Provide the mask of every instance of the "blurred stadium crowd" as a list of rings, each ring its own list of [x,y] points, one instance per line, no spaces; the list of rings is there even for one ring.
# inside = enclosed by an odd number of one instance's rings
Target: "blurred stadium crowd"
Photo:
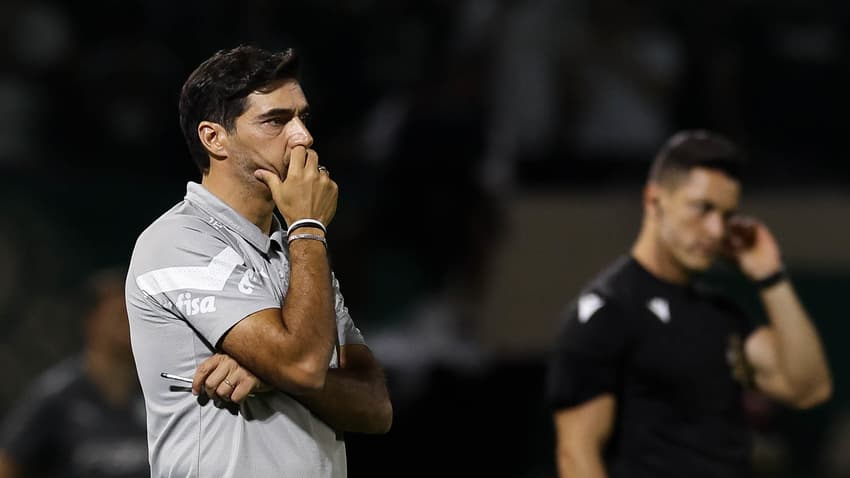
[[[311,103],[314,146],[340,186],[340,207],[331,235],[334,266],[353,316],[387,369],[398,417],[387,437],[353,437],[349,445],[351,476],[395,476],[415,462],[422,477],[438,473],[451,461],[460,475],[554,476],[549,412],[542,408],[542,344],[504,348],[497,337],[521,337],[534,327],[545,336],[587,273],[548,286],[556,292],[542,297],[512,297],[540,276],[496,278],[503,257],[529,265],[550,252],[570,268],[559,272],[594,271],[631,239],[637,222],[624,221],[625,236],[615,243],[593,241],[594,228],[622,219],[585,213],[612,197],[625,199],[637,215],[640,186],[652,155],[665,138],[678,129],[705,126],[731,135],[751,154],[745,192],[761,198],[762,209],[787,220],[823,217],[824,228],[800,239],[823,255],[791,254],[802,296],[823,332],[835,375],[836,394],[829,406],[794,417],[754,397],[750,407],[761,438],[757,449],[763,477],[850,477],[850,463],[838,445],[850,437],[850,410],[843,376],[850,358],[843,350],[847,311],[840,298],[850,289],[850,145],[846,112],[850,103],[850,5],[842,2],[777,1],[633,2],[622,0],[486,0],[399,2],[383,0],[210,2],[149,0],[72,2],[5,0],[0,9],[0,143],[0,362],[5,372],[0,404],[6,411],[36,374],[77,348],[81,340],[73,290],[82,277],[97,267],[126,263],[139,230],[181,197],[187,181],[199,178],[177,127],[177,99],[182,83],[194,66],[218,49],[249,42],[270,49],[294,47],[302,58],[302,84]],[[519,229],[516,216],[532,197],[538,210],[549,211],[566,238],[576,232],[590,238],[572,248],[555,243],[540,251],[512,247],[551,229]],[[504,331],[481,333],[502,302],[537,300],[554,306],[549,317],[515,316]],[[785,210],[816,196],[822,208]]]

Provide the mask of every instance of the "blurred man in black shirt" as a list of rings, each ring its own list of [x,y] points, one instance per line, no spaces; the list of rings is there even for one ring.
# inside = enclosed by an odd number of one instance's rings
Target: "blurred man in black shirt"
[[[15,478],[27,476],[47,476],[55,478],[146,478],[151,476],[148,461],[144,403],[137,377],[130,345],[129,327],[124,297],[125,268],[97,270],[83,285],[80,296],[83,307],[84,346],[82,352],[61,361],[40,375],[21,395],[13,409],[3,411],[4,418],[0,424],[0,478]]]
[[[554,411],[558,467],[561,477],[703,477],[734,478],[750,474],[750,442],[741,402],[742,389],[752,386],[768,396],[798,408],[808,408],[827,400],[831,393],[831,378],[818,335],[787,277],[776,240],[762,223],[736,214],[740,192],[739,173],[741,154],[735,144],[717,134],[704,131],[684,131],[672,137],[656,156],[643,194],[644,216],[641,231],[631,251],[590,282],[570,308],[551,356],[547,380],[547,398]],[[709,268],[719,255],[727,255],[756,286],[770,323],[756,328],[731,301],[709,293],[694,282],[694,275]]]

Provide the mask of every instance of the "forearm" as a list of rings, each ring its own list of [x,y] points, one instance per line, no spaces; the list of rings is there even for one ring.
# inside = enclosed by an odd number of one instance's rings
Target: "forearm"
[[[378,434],[387,432],[392,424],[392,408],[383,376],[379,371],[340,369],[328,369],[323,390],[299,394],[296,398],[336,431],[341,431]]]
[[[290,246],[291,273],[288,290],[281,309],[263,309],[236,323],[224,336],[220,345],[222,351],[235,359],[238,364],[275,388],[290,393],[296,393],[306,390],[317,390],[323,387],[336,339],[336,323],[333,299],[333,288],[325,248],[320,242],[311,240],[296,240]],[[204,371],[200,370],[196,374],[204,375]]]
[[[291,356],[298,360],[317,375],[321,375],[320,386],[334,350],[336,335],[336,326],[333,293],[330,270],[325,249],[321,242],[310,240],[297,240],[290,245],[290,258],[291,264],[290,281],[286,297],[281,310],[282,323],[287,339],[286,348]]]
[[[559,478],[606,478],[607,474],[599,452],[591,450],[559,449],[557,459]]]
[[[760,295],[776,338],[779,366],[793,389],[802,393],[824,388],[831,389],[830,373],[822,346],[816,330],[798,298],[790,282],[786,280],[762,291]]]
[[[9,454],[2,450],[0,450],[0,478],[14,478],[23,477],[24,473],[22,468]]]

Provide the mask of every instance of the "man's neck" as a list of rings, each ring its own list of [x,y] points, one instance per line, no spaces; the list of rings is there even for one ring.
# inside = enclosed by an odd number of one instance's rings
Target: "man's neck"
[[[201,184],[211,193],[259,228],[266,234],[270,233],[274,209],[274,203],[266,186],[257,180],[255,184],[247,184],[236,179],[221,174],[217,175],[210,172],[204,175]]]
[[[657,235],[651,230],[651,226],[644,225],[631,251],[632,257],[636,260],[647,270],[653,275],[664,281],[676,284],[687,284],[691,279],[691,272],[680,266],[670,252],[665,249],[658,241]]]
[[[104,350],[88,347],[84,353],[85,369],[88,377],[100,391],[103,398],[113,406],[121,407],[127,404],[137,388],[138,384],[135,367],[130,353],[116,355]]]

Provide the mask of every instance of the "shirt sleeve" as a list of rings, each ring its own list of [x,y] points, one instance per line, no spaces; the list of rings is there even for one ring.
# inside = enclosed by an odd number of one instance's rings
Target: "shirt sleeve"
[[[584,294],[568,307],[559,333],[548,358],[545,383],[546,402],[552,410],[575,406],[602,394],[616,392],[620,378],[621,363],[625,352],[627,337],[624,315],[615,303],[595,293]]]
[[[341,293],[338,279],[333,275],[333,285],[335,297],[335,308],[338,336],[340,345],[365,344],[365,340],[360,331],[355,325],[345,304],[343,296]]]
[[[199,219],[183,217],[180,222],[165,223],[158,230],[152,231],[137,245],[131,270],[137,290],[147,301],[134,300],[128,295],[129,303],[153,302],[169,315],[185,321],[214,347],[231,327],[247,316],[264,309],[281,307],[281,299],[275,291],[267,272],[249,267],[241,252],[220,238],[213,227]]]

